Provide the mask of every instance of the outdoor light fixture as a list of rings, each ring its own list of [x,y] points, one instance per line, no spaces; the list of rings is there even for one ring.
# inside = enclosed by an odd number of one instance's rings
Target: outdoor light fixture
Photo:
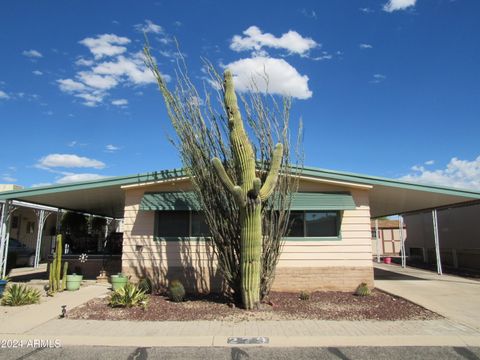
[[[66,309],[67,305],[61,305],[61,313],[59,317],[61,318],[65,318],[66,314]]]

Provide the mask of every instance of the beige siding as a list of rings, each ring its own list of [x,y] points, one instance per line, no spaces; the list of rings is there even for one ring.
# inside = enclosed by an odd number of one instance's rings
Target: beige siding
[[[338,289],[351,288],[359,282],[357,277],[373,285],[370,215],[368,197],[368,190],[352,189],[302,180],[299,191],[350,191],[356,204],[356,209],[343,211],[341,227],[341,240],[317,241],[310,240],[298,241],[286,241],[279,263],[274,288],[289,289],[289,280],[285,278],[300,271],[305,268],[302,278],[304,283],[297,284],[303,289],[321,289],[324,282],[329,284],[327,288],[331,287],[335,282],[339,284]],[[213,246],[207,241],[154,241],[154,211],[139,211],[139,205],[145,191],[187,191],[191,189],[189,181],[179,181],[173,184],[161,184],[140,188],[125,189],[124,237],[122,261],[123,271],[135,277],[148,275],[161,276],[160,283],[164,285],[167,277],[178,276],[180,269],[187,269],[196,276],[218,276]],[[195,286],[199,289],[212,288],[212,282],[201,284],[195,279]],[[341,277],[351,276],[351,282],[337,280]],[[331,273],[332,283],[326,280]],[[355,271],[355,277],[350,273]]]

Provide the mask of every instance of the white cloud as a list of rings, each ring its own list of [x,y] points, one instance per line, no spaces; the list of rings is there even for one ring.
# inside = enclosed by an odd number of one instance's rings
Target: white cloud
[[[94,91],[90,93],[80,93],[73,95],[76,97],[84,100],[83,104],[86,106],[91,107],[95,107],[101,103],[102,103],[104,98],[106,94],[100,91]]]
[[[44,56],[38,51],[33,49],[29,50],[24,50],[22,53],[24,56],[32,58],[40,58]]]
[[[424,164],[427,165],[432,165],[436,162],[433,160],[428,160],[427,162],[426,160]]]
[[[287,50],[288,52],[297,54],[304,55],[314,48],[320,46],[313,39],[306,37],[302,37],[298,32],[291,30],[281,35],[281,37],[276,37],[272,34],[268,33],[264,33],[256,26],[251,26],[242,33],[246,36],[236,35],[232,38],[230,46],[231,49],[238,52],[248,50],[252,50],[256,52],[260,51],[264,47]]]
[[[152,83],[155,83],[156,81],[151,71],[145,67],[142,53],[138,52],[129,57],[126,57],[121,55],[117,57],[115,61],[104,62],[93,67],[92,71],[97,74],[104,75],[108,75],[116,77],[122,77],[134,85],[140,85]],[[170,80],[170,76],[164,76],[167,82]]]
[[[38,70],[36,70],[32,71],[33,74],[39,76],[43,75],[43,72],[42,72]]]
[[[75,75],[70,78],[60,79],[57,82],[61,90],[71,94],[77,98],[81,99],[84,106],[94,107],[102,104],[114,89],[120,86],[137,86],[151,84],[156,82],[155,78],[152,73],[146,66],[144,62],[144,56],[141,51],[135,52],[129,52],[126,45],[130,43],[130,39],[112,34],[103,34],[96,37],[83,39],[80,43],[86,46],[94,56],[94,59],[87,59],[82,56],[78,57],[74,64],[82,67],[82,70],[77,71]],[[113,99],[111,103],[119,106],[127,104],[118,104],[115,102],[122,99]],[[169,75],[164,75],[165,81],[170,81]]]
[[[0,99],[6,100],[10,99],[10,96],[6,93],[4,91],[0,90]]]
[[[127,48],[119,45],[125,45],[131,42],[129,38],[123,37],[118,36],[114,34],[102,34],[104,35],[99,35],[95,38],[86,38],[80,41],[79,43],[86,46],[94,56],[96,60],[104,57],[106,56],[109,57],[121,54],[126,52]]]
[[[300,9],[301,14],[308,18],[315,19],[315,20],[317,19],[317,15],[315,11],[316,10],[308,10],[304,8]]]
[[[158,34],[163,32],[163,28],[159,25],[155,24],[151,21],[146,19],[144,24],[137,24],[133,27],[139,32],[146,33],[153,33]]]
[[[37,167],[45,169],[58,167],[71,168],[92,168],[101,169],[105,167],[104,163],[98,160],[92,159],[86,157],[82,157],[74,154],[49,154],[38,161]]]
[[[358,9],[362,12],[367,14],[368,13],[372,13],[375,11],[367,7],[364,8],[363,8]]]
[[[99,180],[105,178],[106,176],[90,173],[73,173],[71,174],[65,175],[57,180],[56,183],[61,184],[89,181],[95,180]]]
[[[86,71],[82,71],[77,74],[78,79],[79,79],[85,84],[91,87],[96,89],[107,90],[114,87],[118,84],[118,81],[114,78],[110,76],[102,76]]]
[[[109,144],[105,146],[105,151],[108,152],[114,152],[120,149],[121,148],[112,144]]]
[[[111,101],[111,104],[117,106],[124,106],[128,105],[128,100],[126,99],[116,99]]]
[[[370,44],[362,43],[358,45],[360,46],[359,47],[362,49],[370,49],[374,47]]]
[[[75,61],[75,63],[76,65],[81,66],[92,66],[94,63],[94,61],[92,60],[81,58],[80,58]]]
[[[401,177],[401,180],[436,185],[454,187],[458,188],[471,189],[476,191],[480,191],[480,156],[473,160],[461,160],[455,157],[450,160],[450,161],[444,169],[431,170],[427,170],[422,166],[416,166],[412,167],[413,173]]]
[[[382,82],[385,81],[386,77],[385,75],[381,74],[375,74],[374,73],[373,78],[370,82],[370,83],[377,84]]]
[[[83,91],[87,89],[87,87],[82,83],[75,81],[71,79],[60,79],[56,81],[58,83],[61,90],[65,92],[69,92]]]
[[[404,10],[410,7],[415,6],[416,2],[416,0],[390,0],[383,6],[383,10],[390,13],[396,11],[400,10]]]
[[[296,69],[283,59],[264,57],[255,57],[251,58],[241,59],[224,66],[232,71],[236,89],[241,92],[252,91],[252,80],[259,91],[290,96],[300,99],[307,99],[311,97],[312,93],[308,87],[308,76],[299,74]],[[268,78],[268,84],[266,83],[265,76]]]

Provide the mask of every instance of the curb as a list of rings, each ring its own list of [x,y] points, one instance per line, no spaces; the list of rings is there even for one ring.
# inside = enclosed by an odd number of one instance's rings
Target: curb
[[[369,346],[381,347],[404,346],[480,346],[480,336],[313,336],[291,337],[275,336],[269,338],[269,344],[238,344],[232,345],[227,343],[228,336],[188,336],[184,337],[170,336],[148,336],[138,337],[132,336],[128,337],[116,336],[95,337],[91,336],[61,336],[57,337],[51,336],[25,335],[1,334],[0,339],[3,342],[13,341],[19,343],[33,342],[60,343],[60,347],[69,346],[90,346],[155,347],[254,347],[262,346],[271,347],[320,347]]]

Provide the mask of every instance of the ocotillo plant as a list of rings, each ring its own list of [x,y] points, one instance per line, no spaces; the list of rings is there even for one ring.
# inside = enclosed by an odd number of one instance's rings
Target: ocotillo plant
[[[262,228],[261,205],[267,200],[274,190],[276,185],[283,155],[283,145],[279,142],[275,148],[269,173],[263,185],[260,179],[256,174],[256,160],[254,150],[244,128],[233,84],[232,74],[227,70],[224,74],[224,85],[225,91],[224,100],[227,111],[231,146],[236,168],[238,169],[240,184],[234,184],[226,172],[220,159],[215,157],[212,162],[221,181],[234,197],[240,212],[240,226],[241,230],[240,239],[241,245],[240,260],[242,301],[245,309],[252,309],[257,306],[260,301],[261,260],[262,252]]]
[[[68,267],[68,262],[65,262],[63,266],[63,279],[61,278],[62,268],[62,254],[63,250],[62,239],[62,235],[57,235],[56,240],[56,246],[53,260],[52,261],[49,266],[49,294],[52,295],[56,292],[64,290],[66,286],[66,275]]]
[[[252,190],[248,197],[255,195],[255,188],[261,188],[261,184],[270,183],[274,178],[268,176],[272,167],[276,143],[282,143],[280,173],[274,191],[267,201],[257,200],[248,202],[256,204],[255,211],[261,205],[261,230],[258,224],[254,227],[263,242],[256,248],[255,259],[259,259],[257,250],[261,251],[260,300],[268,295],[274,279],[275,271],[289,224],[289,215],[292,196],[297,189],[303,161],[301,120],[298,127],[296,145],[292,147],[289,126],[291,98],[281,96],[281,103],[273,96],[258,89],[252,80],[252,91],[246,92],[238,99],[242,104],[244,122],[239,132],[250,142],[248,166],[248,176],[242,176],[230,137],[231,133],[225,99],[224,77],[218,74],[211,63],[204,59],[206,76],[217,96],[212,95],[206,85],[203,98],[189,77],[185,61],[180,52],[174,88],[170,90],[167,83],[168,77],[161,73],[147,43],[144,50],[146,64],[156,79],[176,135],[169,138],[178,151],[186,174],[190,179],[209,228],[209,241],[213,245],[217,260],[215,273],[222,276],[225,285],[224,294],[234,302],[242,302],[242,289],[241,258],[248,262],[245,256],[241,256],[245,249],[241,240],[242,228],[240,223],[241,209],[247,202],[247,193]],[[237,205],[236,199],[219,178],[212,161],[215,156],[219,159],[233,187],[237,184],[246,191],[239,192],[241,207]],[[255,174],[255,160],[258,169],[264,170]],[[249,129],[247,138],[243,126]],[[297,164],[291,167],[293,158]],[[251,148],[255,150],[256,160]],[[204,275],[199,274],[203,281]]]

